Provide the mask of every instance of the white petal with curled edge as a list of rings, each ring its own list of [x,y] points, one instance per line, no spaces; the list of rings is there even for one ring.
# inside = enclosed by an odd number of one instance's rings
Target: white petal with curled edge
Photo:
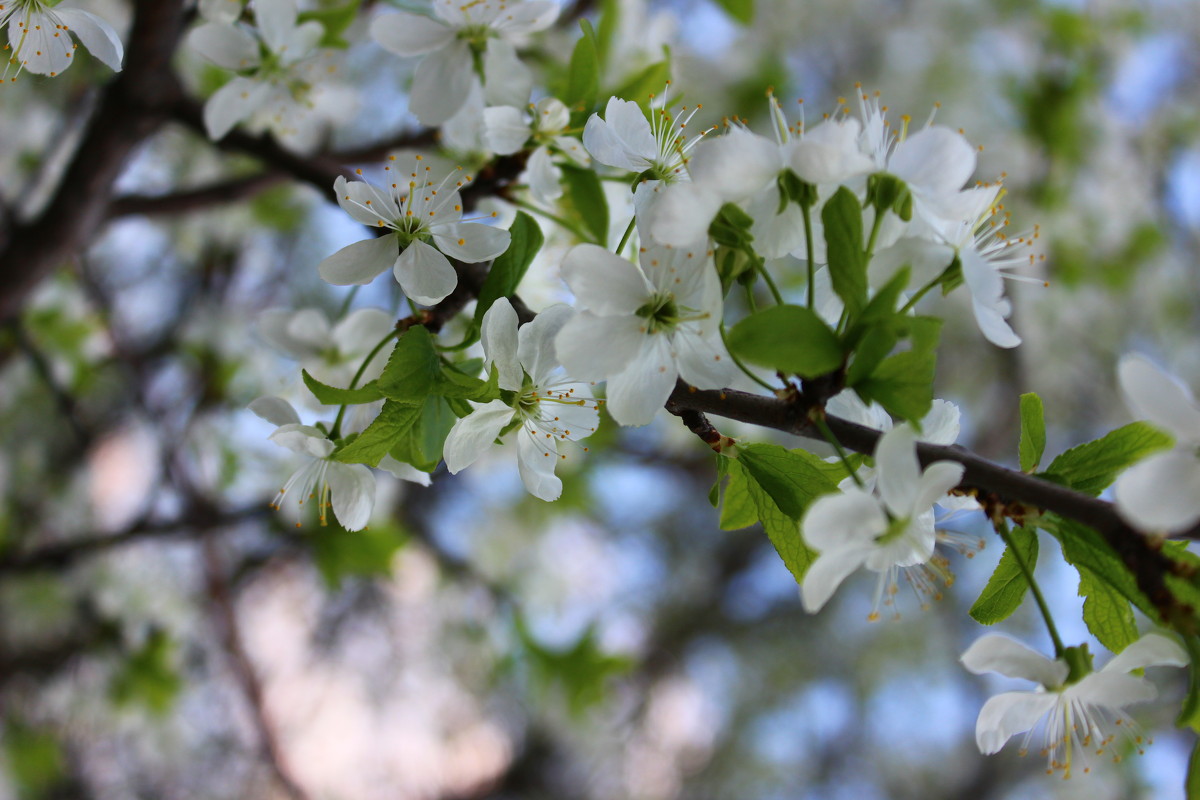
[[[334,285],[366,284],[393,265],[398,253],[398,246],[394,235],[390,234],[369,239],[346,246],[320,262],[318,266],[318,273],[323,280]]]
[[[123,48],[121,40],[107,21],[89,12],[76,9],[61,9],[56,12],[62,21],[90,53],[111,69],[118,72],[122,70]]]
[[[333,451],[335,446],[320,429],[311,426],[296,424],[287,424],[280,427],[267,438],[271,441],[299,454],[306,455],[316,459],[323,459],[329,456]]]
[[[570,110],[562,101],[552,97],[544,97],[535,104],[533,112],[535,116],[534,124],[539,131],[549,133],[563,131],[569,126],[570,118]]]
[[[507,36],[536,32],[548,28],[558,16],[560,8],[557,3],[546,0],[530,0],[508,6],[507,13],[497,15],[491,23],[492,28]]]
[[[1034,727],[1042,717],[1051,712],[1059,701],[1057,693],[1008,692],[991,698],[986,702],[980,712],[976,727],[976,742],[982,754],[989,755],[998,752],[1011,737]]]
[[[1175,533],[1185,530],[1200,520],[1200,461],[1191,453],[1179,449],[1150,456],[1127,470],[1116,481],[1114,493],[1119,514],[1142,531]]]
[[[801,523],[800,530],[803,538],[810,547],[820,552],[846,546],[847,542],[859,540],[872,545],[874,537],[887,531],[888,521],[877,499],[871,494],[855,487],[844,492],[821,496],[810,506]]]
[[[961,412],[955,404],[946,400],[934,399],[930,410],[921,421],[921,433],[918,437],[920,441],[942,445],[951,445],[957,440],[960,429]]]
[[[597,114],[593,114],[586,123],[582,142],[593,158],[603,164],[639,173],[650,166],[650,162],[657,154],[657,144],[651,132],[649,123],[636,103],[614,97],[609,99],[603,121]]]
[[[561,185],[562,175],[561,169],[554,164],[548,147],[542,146],[534,150],[527,162],[526,166],[530,190],[536,198],[543,202],[550,202],[562,196],[563,192]]]
[[[511,235],[509,231],[480,223],[467,222],[437,225],[432,228],[434,242],[442,252],[451,257],[467,263],[477,263],[497,258],[507,250],[511,242]]]
[[[1064,662],[1050,659],[1043,655],[1008,637],[996,634],[987,634],[976,640],[960,658],[965,668],[972,673],[996,672],[1009,677],[1031,680],[1050,688],[1060,686],[1070,672]]]
[[[280,427],[287,425],[300,425],[300,419],[294,408],[285,400],[277,396],[262,396],[251,402],[248,407],[252,412],[262,419]]]
[[[632,315],[649,299],[652,289],[638,267],[603,248],[593,244],[583,244],[573,247],[564,257],[561,269],[562,277],[576,297],[579,305],[598,314],[607,315]]]
[[[901,424],[884,434],[878,441],[874,454],[877,470],[879,492],[891,513],[900,518],[911,516],[918,490],[921,473],[915,450],[916,435],[909,424]]]
[[[996,346],[1007,349],[1013,348],[1019,345],[1022,340],[1012,329],[1005,319],[1006,313],[1004,309],[1008,308],[1007,301],[999,306],[988,305],[978,300],[973,300],[972,305],[977,324],[986,339]]]
[[[497,368],[500,388],[515,391],[521,389],[523,374],[518,358],[518,317],[509,300],[504,297],[497,299],[484,315],[481,325],[481,342],[485,356],[485,367],[494,364]]]
[[[1187,665],[1190,660],[1186,652],[1174,639],[1159,633],[1151,632],[1143,636],[1109,661],[1100,671],[1126,673],[1136,669],[1152,666],[1171,666],[1182,667]]]
[[[443,456],[449,473],[455,474],[473,463],[486,451],[501,431],[513,418],[514,410],[501,400],[494,400],[486,404],[471,403],[473,410],[471,414],[456,421],[446,439],[443,448]]]
[[[388,472],[398,479],[416,483],[422,486],[431,486],[431,475],[395,458],[390,455],[385,455],[377,466],[381,469]]]
[[[607,408],[613,419],[623,426],[639,426],[649,424],[663,406],[675,385],[678,374],[666,336],[660,333],[643,337],[643,343],[640,351],[623,371],[607,379]]]
[[[1137,415],[1173,434],[1183,444],[1200,443],[1200,411],[1190,391],[1174,378],[1161,370],[1139,355],[1127,355],[1121,359],[1118,369],[1119,381],[1130,409]]]
[[[522,111],[511,104],[486,108],[483,113],[488,148],[498,155],[510,155],[522,149],[531,135],[531,128]]]
[[[463,41],[453,41],[446,46],[427,55],[416,68],[410,95],[410,109],[422,124],[429,126],[440,125],[454,115],[466,102],[471,88],[473,75],[471,56],[468,44]]]
[[[555,339],[565,325],[574,315],[574,310],[564,304],[559,303],[548,307],[538,314],[533,321],[521,327],[519,333],[518,358],[521,365],[537,385],[541,386],[559,365],[555,349]]]
[[[455,40],[455,30],[439,21],[423,16],[401,12],[377,17],[370,26],[370,36],[386,49],[401,56],[413,56],[426,54],[444,47]]]
[[[960,483],[965,467],[957,462],[947,461],[938,461],[929,465],[921,475],[918,484],[916,493],[912,501],[912,515],[920,514],[930,510],[933,504],[938,502]]]
[[[602,380],[622,372],[637,356],[646,337],[641,319],[633,316],[602,317],[588,311],[577,314],[565,324],[555,340],[555,355],[571,376],[584,380]]]
[[[494,39],[489,41],[484,58],[484,73],[486,77],[484,89],[485,99],[488,105],[499,106],[524,106],[528,103],[533,86],[533,77],[529,69],[520,61],[512,44],[501,39]]]
[[[941,195],[959,191],[966,183],[975,169],[977,156],[976,151],[960,133],[944,126],[931,126],[920,131],[897,144],[888,162],[888,171],[905,180],[914,192]]]
[[[330,489],[330,499],[335,517],[344,528],[351,531],[361,530],[369,523],[375,500],[376,482],[375,476],[369,468],[361,464],[330,464],[326,476]]]
[[[852,546],[845,546],[822,553],[810,565],[801,583],[801,596],[803,607],[807,613],[816,613],[825,605],[842,582],[862,565],[869,552],[869,547],[863,544]]]
[[[518,463],[519,473],[528,492],[534,496],[545,501],[555,501],[561,496],[562,482],[553,472],[560,458],[553,438],[547,439],[535,430],[524,428],[518,433]]]
[[[203,114],[206,130],[210,139],[215,141],[221,139],[237,124],[259,109],[272,89],[267,83],[243,77],[235,77],[211,96],[205,105]]]
[[[413,241],[394,262],[393,272],[406,295],[415,302],[425,305],[432,305],[438,303],[453,291],[457,285],[457,274],[445,256],[435,248],[421,241]]]
[[[226,69],[235,70],[251,69],[259,65],[260,61],[259,45],[255,38],[244,29],[233,25],[210,23],[194,29],[187,37],[187,45],[205,58]]]

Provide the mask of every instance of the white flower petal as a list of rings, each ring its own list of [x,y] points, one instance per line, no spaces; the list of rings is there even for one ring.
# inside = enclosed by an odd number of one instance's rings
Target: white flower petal
[[[502,430],[513,418],[515,411],[501,400],[494,400],[486,404],[471,404],[474,409],[471,414],[456,421],[446,439],[443,448],[443,456],[449,473],[455,474],[473,463],[485,452]]]
[[[256,22],[264,40],[271,51],[277,53],[287,44],[290,33],[296,27],[297,15],[295,0],[255,0],[254,8]]]
[[[555,304],[541,311],[533,321],[521,327],[519,333],[518,357],[520,364],[532,379],[535,385],[543,386],[550,375],[559,365],[555,350],[555,339],[566,324],[575,314],[574,310],[563,304]]]
[[[400,211],[398,206],[389,194],[364,181],[349,181],[343,176],[338,176],[335,180],[334,193],[339,206],[356,221],[368,226],[375,227],[381,222],[392,221],[400,217]]]
[[[488,148],[499,155],[510,155],[521,150],[529,139],[531,134],[530,124],[526,121],[524,113],[518,108],[508,105],[488,107],[483,111]]]
[[[389,455],[385,455],[381,460],[378,467],[383,470],[388,472],[398,479],[416,483],[423,486],[430,486],[432,481],[430,474],[417,469],[411,465],[400,461]]]
[[[998,752],[1010,738],[1016,734],[1032,729],[1040,719],[1052,710],[1058,701],[1058,696],[1054,693],[1008,692],[990,698],[981,709],[976,725],[976,742],[982,754],[989,755]]]
[[[636,266],[603,248],[592,244],[583,244],[573,247],[564,257],[561,269],[563,279],[574,294],[580,306],[601,315],[631,315],[650,299],[651,289],[646,279]]]
[[[641,172],[648,168],[658,152],[658,147],[646,118],[637,103],[612,97],[607,104],[603,121],[596,113],[591,116],[585,126],[583,142],[590,155],[601,163],[635,172]]]
[[[442,48],[454,41],[456,36],[455,30],[439,21],[423,16],[402,12],[380,16],[375,19],[370,26],[370,36],[386,49],[401,56],[414,56],[429,53]]]
[[[334,514],[340,524],[345,528],[352,531],[361,530],[369,523],[374,503],[376,487],[376,478],[369,468],[361,464],[345,464],[331,463],[325,476],[330,488],[330,500]]]
[[[495,301],[484,315],[481,325],[481,341],[485,356],[485,367],[494,363],[498,371],[499,385],[502,389],[515,391],[521,389],[523,374],[518,358],[518,317],[509,300],[504,296]]]
[[[280,427],[287,425],[300,425],[300,419],[294,408],[285,400],[277,396],[262,396],[251,402],[248,407],[257,416]]]
[[[736,368],[719,336],[704,337],[689,335],[677,334],[673,339],[673,355],[677,364],[680,377],[687,383],[702,389],[724,388],[732,380],[736,372]]]
[[[518,434],[518,464],[520,476],[530,494],[546,501],[555,501],[561,496],[562,486],[561,480],[554,473],[559,457],[553,438],[545,439],[538,438],[537,432],[524,429]]]
[[[554,164],[548,147],[542,146],[535,149],[528,160],[526,167],[530,189],[534,196],[541,202],[549,203],[562,196],[563,192],[561,186],[562,170]]]
[[[121,40],[107,21],[89,12],[77,9],[56,9],[56,13],[61,21],[89,52],[112,70],[120,71],[122,67],[123,47]]]
[[[874,161],[858,149],[860,127],[857,119],[849,118],[840,121],[827,120],[804,132],[803,138],[789,147],[789,165],[801,179],[813,184],[830,184],[841,183],[874,170]]]
[[[315,459],[323,459],[329,456],[334,450],[335,446],[320,429],[310,426],[298,424],[287,424],[281,426],[269,436],[269,440],[299,454],[306,455]]]
[[[1119,654],[1114,657],[1102,668],[1101,672],[1110,672],[1127,673],[1133,670],[1151,666],[1169,666],[1184,667],[1189,663],[1189,658],[1185,650],[1173,639],[1162,634],[1150,632],[1128,646]]]
[[[1168,431],[1178,439],[1180,444],[1200,444],[1200,410],[1190,391],[1173,377],[1164,372],[1139,355],[1127,355],[1121,359],[1118,369],[1119,381],[1128,405],[1134,414]]]
[[[639,221],[653,240],[666,245],[685,246],[707,236],[708,228],[722,206],[722,198],[717,192],[706,186],[685,182],[664,186],[659,192],[655,202],[650,205]]]
[[[810,547],[820,552],[846,547],[852,542],[861,542],[873,546],[874,538],[887,530],[888,522],[876,496],[852,486],[845,492],[825,495],[816,499],[805,514],[800,527],[803,538]]]
[[[874,454],[877,470],[878,490],[884,502],[893,515],[902,518],[911,516],[919,489],[921,473],[915,450],[916,435],[909,424],[901,424],[884,434],[878,441]]]
[[[965,467],[960,463],[948,461],[938,461],[929,465],[921,475],[911,506],[913,516],[929,511],[934,503],[938,502],[960,483]]]
[[[318,273],[322,279],[334,285],[366,284],[394,264],[398,253],[398,246],[394,235],[388,235],[372,238],[346,246],[318,264]]]
[[[931,126],[916,133],[897,144],[888,162],[888,171],[906,181],[914,192],[926,193],[935,196],[960,191],[975,170],[977,152],[962,135],[952,129],[941,126]]]
[[[18,12],[14,12],[16,19],[9,19],[8,32],[9,46],[11,50],[11,57],[21,64],[22,68],[30,73],[55,76],[67,69],[73,61],[73,43],[70,36],[58,29],[55,16],[39,10],[33,10],[24,18],[25,10],[18,6]],[[3,59],[8,60],[10,53],[6,49]]]
[[[355,309],[335,325],[329,335],[329,339],[341,354],[360,353],[364,355],[385,336],[395,330],[394,316],[376,308]],[[382,364],[383,358],[377,360]]]
[[[955,443],[959,434],[961,413],[958,407],[953,403],[945,400],[935,399],[929,412],[921,421],[921,433],[918,437],[920,441],[941,445],[950,445]]]
[[[554,23],[561,9],[557,3],[546,0],[526,0],[528,1],[509,5],[504,9],[504,13],[498,14],[490,24],[493,29],[508,37],[544,30]]]
[[[528,102],[533,86],[533,76],[529,69],[520,61],[512,44],[500,39],[489,40],[484,59],[485,84],[484,88],[485,98],[488,105],[503,106],[525,106]]]
[[[718,194],[721,202],[740,202],[767,188],[783,168],[778,143],[738,126],[733,126],[726,135],[706,139],[697,144],[688,163],[688,169],[693,181]]]
[[[192,30],[187,38],[187,45],[205,58],[226,69],[235,70],[243,70],[256,67],[260,62],[259,46],[257,40],[243,28],[233,25],[209,23]]]
[[[465,41],[453,41],[446,46],[427,55],[416,68],[410,95],[409,109],[423,125],[438,126],[454,115],[467,100],[474,75],[469,47]]]
[[[434,241],[442,252],[451,257],[467,263],[476,263],[495,259],[507,250],[511,241],[511,234],[507,230],[479,223],[468,222],[437,225],[432,229]]]
[[[1113,490],[1118,511],[1129,523],[1143,531],[1173,533],[1186,530],[1200,520],[1200,462],[1195,455],[1186,451],[1176,450],[1153,455],[1125,471],[1118,479]]]
[[[421,241],[413,241],[396,259],[393,268],[394,275],[407,296],[415,302],[425,305],[432,305],[441,301],[455,289],[458,280],[457,273],[443,254],[433,247]]]
[[[271,89],[270,85],[264,82],[242,77],[235,77],[211,96],[205,104],[203,115],[206,129],[210,139],[215,141],[221,139],[237,124],[261,108]]]
[[[994,672],[1011,677],[1035,681],[1045,687],[1058,687],[1066,678],[1069,671],[1066,664],[1057,660],[1052,660],[1014,640],[998,634],[987,634],[975,641],[960,659],[966,669],[975,674]]]
[[[1142,678],[1119,672],[1098,671],[1089,674],[1080,681],[1064,690],[1064,698],[1111,709],[1121,709],[1129,705],[1151,701],[1157,697],[1157,688],[1150,682]]]
[[[822,553],[810,564],[801,584],[801,593],[802,605],[807,613],[816,613],[825,605],[842,582],[862,565],[870,549],[865,545],[839,547]]]
[[[624,426],[640,426],[651,422],[674,388],[678,374],[670,352],[670,346],[666,336],[660,333],[644,337],[641,350],[622,372],[607,378],[607,409],[615,421]]]
[[[622,372],[634,359],[641,350],[646,335],[642,319],[632,316],[601,317],[587,311],[577,314],[565,324],[555,341],[556,356],[570,375],[583,380],[602,380]]]

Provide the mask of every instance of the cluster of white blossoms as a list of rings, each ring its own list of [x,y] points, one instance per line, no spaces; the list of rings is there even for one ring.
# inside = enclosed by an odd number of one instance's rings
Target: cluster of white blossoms
[[[0,84],[17,78],[22,71],[53,77],[67,69],[75,61],[76,39],[110,69],[120,72],[123,58],[123,45],[111,25],[101,18],[82,9],[64,8],[46,0],[6,0],[0,3],[0,32],[7,30],[7,43],[4,47],[5,68],[0,77]]]

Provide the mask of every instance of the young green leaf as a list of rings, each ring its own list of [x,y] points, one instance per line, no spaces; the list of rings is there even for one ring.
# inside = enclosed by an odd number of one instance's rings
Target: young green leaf
[[[356,438],[344,447],[334,452],[332,458],[337,461],[345,463],[362,463],[374,467],[411,428],[421,417],[423,406],[410,403],[387,400],[377,418]]]
[[[750,479],[738,460],[720,456],[721,461],[728,462],[725,470],[728,478],[723,489],[719,525],[722,530],[737,530],[752,526],[759,521],[757,507],[751,495],[749,485]]]
[[[329,386],[313,378],[306,370],[302,370],[302,376],[304,383],[320,403],[327,405],[352,405],[372,402],[382,398],[383,394],[378,385],[377,381],[372,381],[357,389],[345,389]]]
[[[932,385],[937,357],[931,352],[904,351],[882,361],[870,377],[857,383],[853,387],[865,402],[876,401],[892,415],[911,421],[918,421],[927,414],[932,405]]]
[[[1069,449],[1054,459],[1044,472],[1078,491],[1095,496],[1113,483],[1119,473],[1151,453],[1170,447],[1173,443],[1172,437],[1147,423],[1139,421],[1121,427],[1096,440]]]
[[[425,398],[424,403],[418,407],[420,412],[410,425],[401,431],[393,440],[389,452],[392,457],[425,472],[433,472],[442,458],[444,443],[457,417],[447,399],[432,395]]]
[[[836,371],[843,363],[843,353],[837,337],[813,310],[800,306],[773,306],[746,317],[729,331],[728,340],[731,350],[749,362],[785,373],[810,378]]]
[[[318,46],[326,48],[344,48],[349,45],[342,35],[357,17],[362,0],[351,0],[341,5],[329,8],[322,8],[301,12],[297,17],[297,22],[301,24],[314,19],[323,26],[324,32]]]
[[[594,238],[595,243],[603,247],[607,246],[609,222],[609,211],[601,180],[594,170],[581,168],[569,165],[563,165],[562,170],[567,201],[582,221],[587,230]]]
[[[868,287],[866,258],[863,249],[862,211],[858,200],[852,191],[843,186],[826,203],[821,212],[827,248],[827,257],[833,289],[843,301],[851,320],[855,319],[867,304]]]
[[[599,88],[600,73],[597,42],[595,33],[589,21],[584,19],[579,21],[582,33],[573,50],[568,67],[567,86],[562,99],[569,108],[589,111],[595,106]]]
[[[1089,630],[1104,646],[1114,653],[1119,653],[1127,646],[1139,638],[1139,633],[1129,601],[1105,581],[1097,577],[1084,567],[1077,567],[1080,577],[1078,593],[1085,598],[1083,609],[1083,619]]]
[[[754,18],[754,0],[716,0],[717,4],[721,6],[734,20],[743,25],[748,25],[752,23]]]
[[[1040,462],[1045,446],[1045,430],[1043,405],[1039,396],[1033,392],[1020,395],[1020,426],[1019,457],[1021,470],[1025,472],[1034,472]]]
[[[651,95],[662,92],[670,76],[670,70],[669,63],[664,60],[650,65],[634,75],[611,93],[611,95],[636,102],[642,109],[645,114],[650,112],[649,106]]]
[[[345,578],[360,576],[388,576],[391,572],[393,559],[397,551],[405,545],[407,538],[403,531],[393,525],[386,523],[382,525],[372,525],[351,535],[336,525],[320,526],[313,531],[310,542],[316,567],[329,588],[337,589]]]
[[[493,262],[479,294],[474,317],[474,326],[480,326],[485,313],[498,298],[508,296],[514,293],[544,241],[544,235],[535,220],[524,212],[518,211],[510,230],[510,244],[508,249]]]
[[[969,611],[970,616],[981,624],[992,625],[1009,617],[1020,605],[1029,587],[1028,581],[1019,563],[1023,563],[1031,569],[1036,565],[1038,554],[1038,542],[1036,530],[1019,527],[1013,529],[1009,535],[1012,545],[1006,548],[997,566],[984,589]]]
[[[738,447],[738,462],[753,480],[767,492],[782,512],[798,522],[812,501],[821,495],[836,491],[839,481],[847,475],[841,464],[830,464],[805,450],[789,450],[779,445],[756,443]]]
[[[1089,571],[1092,577],[1105,582],[1153,620],[1159,621],[1160,617],[1157,610],[1137,587],[1136,578],[1098,532],[1091,528],[1053,514],[1044,514],[1040,519],[1038,525],[1059,540],[1064,559],[1077,568],[1081,567]]]

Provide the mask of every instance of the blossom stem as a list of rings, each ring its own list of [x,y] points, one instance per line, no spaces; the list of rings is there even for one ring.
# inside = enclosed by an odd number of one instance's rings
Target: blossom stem
[[[750,378],[764,388],[774,393],[776,388],[771,385],[753,373],[740,359],[729,346],[726,333],[726,328],[723,321],[719,327],[719,332],[723,343],[731,358],[738,368]]]
[[[757,304],[754,295],[753,287],[748,284],[744,284],[743,286],[748,309],[751,314],[757,312]]]
[[[898,314],[905,314],[910,310],[933,288],[940,282],[940,276],[932,280],[918,290],[900,310]]]
[[[865,489],[865,485],[857,472],[850,463],[848,455],[824,419],[824,413],[818,409],[810,418],[827,442],[833,447],[847,472],[859,489]]]
[[[595,241],[594,237],[586,233],[580,228],[568,220],[560,216],[547,211],[525,201],[517,199],[510,199],[513,205],[543,217],[551,221],[574,234],[578,238],[585,241]],[[604,242],[597,242],[603,246]]]
[[[633,217],[630,221],[615,251],[616,255],[620,255],[630,238],[636,226],[636,217]]]
[[[778,287],[771,276],[765,266],[765,262],[756,255],[750,255],[754,260],[755,269],[758,271],[765,281],[775,301],[779,305],[784,305],[785,303]]]
[[[344,317],[348,311],[361,286],[362,285],[354,285],[347,294],[338,312],[337,318],[340,319]]]
[[[815,279],[814,246],[811,225],[811,207],[802,203],[801,207],[805,229],[805,240],[807,264],[807,307],[811,310],[815,310]]]
[[[881,228],[885,212],[877,209],[865,251],[865,255],[868,262],[874,255],[874,251],[878,235]]]
[[[1012,556],[1018,567],[1028,582],[1032,594],[1047,627],[1049,635],[1055,648],[1056,658],[1062,658],[1065,652],[1065,648],[1055,626],[1049,607],[1034,577],[1032,567],[1027,564],[1012,540],[1005,520],[1001,519],[993,522],[995,530],[1005,543],[1008,551]]]
[[[387,344],[401,333],[398,329],[394,329],[381,339],[367,355],[350,382],[349,389],[357,388],[358,384],[370,363]],[[338,439],[340,435],[340,427],[348,406],[344,404],[340,406],[330,433],[330,438],[334,440]]]

